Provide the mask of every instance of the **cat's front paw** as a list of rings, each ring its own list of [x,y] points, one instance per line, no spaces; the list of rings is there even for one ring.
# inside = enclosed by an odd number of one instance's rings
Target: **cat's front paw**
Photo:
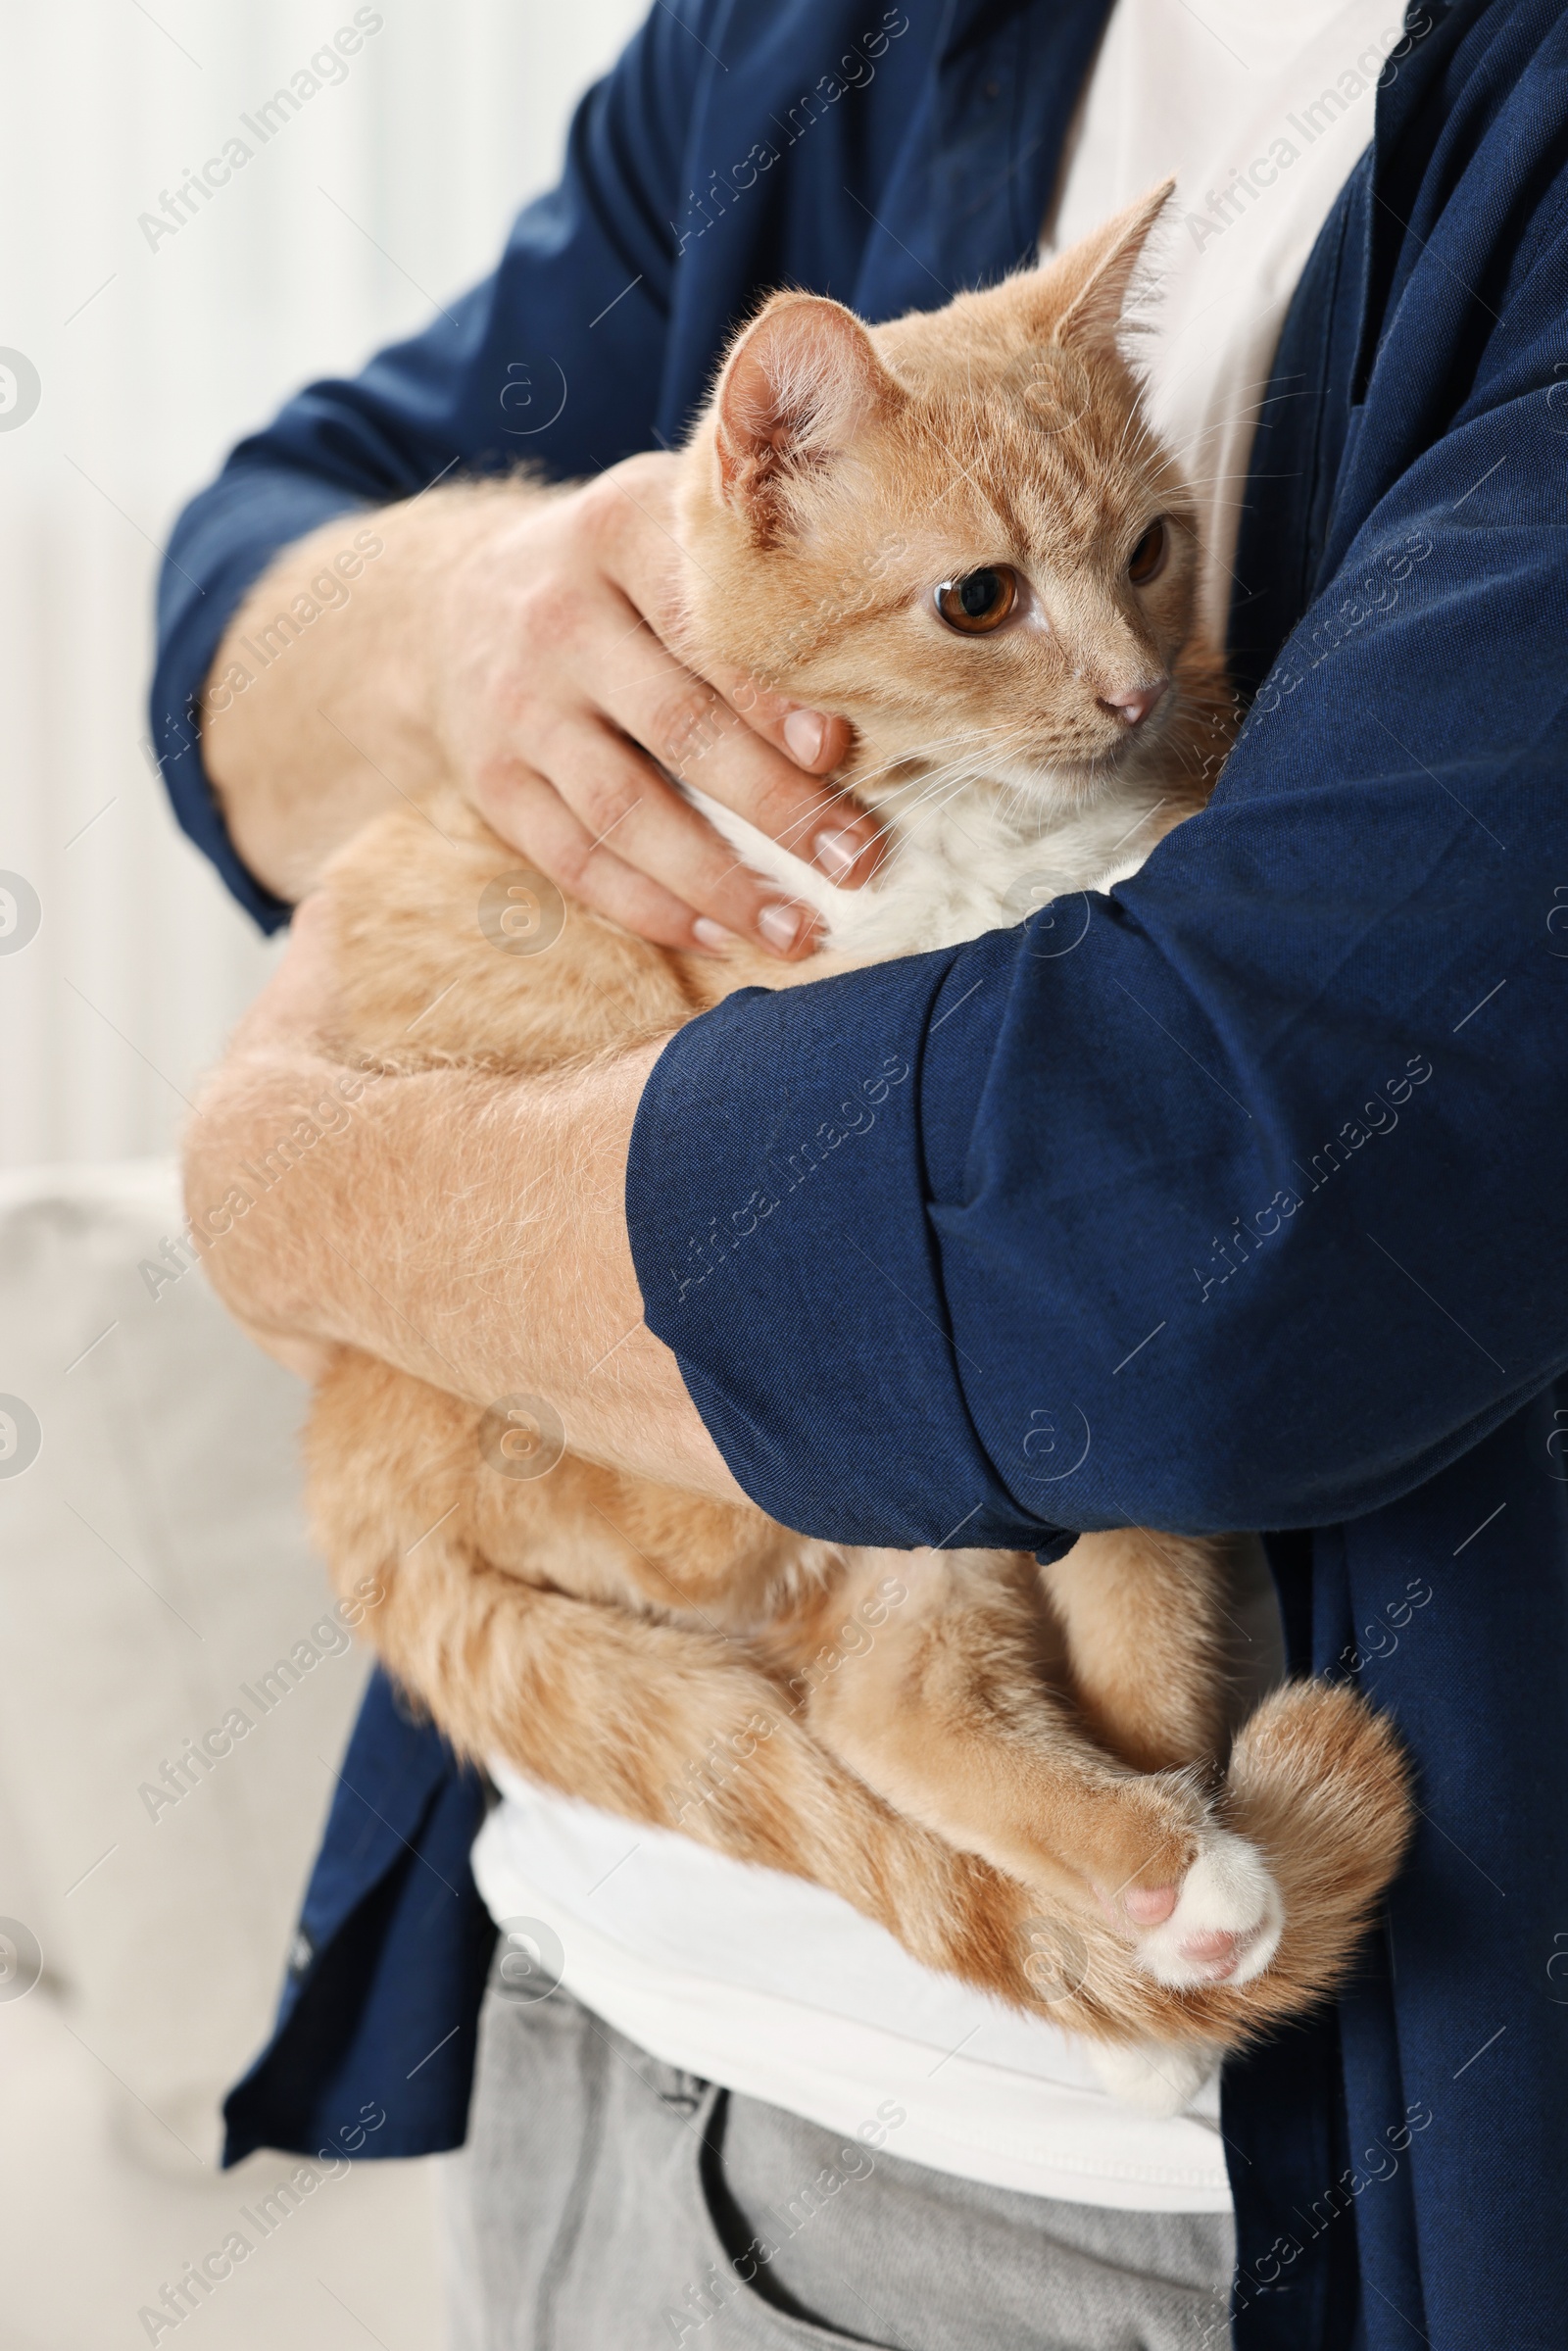
[[[1241,1986],[1263,1973],[1277,1952],[1284,1925],[1284,1909],[1279,1890],[1256,1846],[1230,1832],[1214,1829],[1203,1832],[1199,1853],[1178,1886],[1128,1888],[1122,1903],[1135,1930],[1137,1962],[1156,1983],[1177,1989],[1222,1984]]]
[[[1184,2112],[1213,2073],[1218,2055],[1217,2050],[1149,2043],[1119,2044],[1090,2041],[1090,2060],[1102,2086],[1120,2101],[1153,2117],[1168,2118]]]

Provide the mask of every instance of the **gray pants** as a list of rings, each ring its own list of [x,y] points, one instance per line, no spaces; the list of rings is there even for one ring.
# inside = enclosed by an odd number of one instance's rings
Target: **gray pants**
[[[628,2041],[562,1991],[526,2006],[490,1991],[485,2007],[468,2143],[448,2174],[452,2351],[831,2351],[836,2344],[895,2351],[1221,2351],[1232,2256],[1232,2225],[1222,2216],[1126,2213],[1048,2200],[950,2178],[676,2071]]]

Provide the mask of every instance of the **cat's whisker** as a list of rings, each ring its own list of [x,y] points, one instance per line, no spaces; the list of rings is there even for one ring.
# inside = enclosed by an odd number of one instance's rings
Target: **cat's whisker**
[[[863,789],[901,765],[924,760],[951,742],[975,746],[975,730],[966,729],[950,737],[938,738],[911,751],[895,755],[875,768],[863,771],[852,778],[855,788]],[[790,850],[808,826],[818,821],[814,810],[785,830],[779,837],[780,845]],[[903,822],[901,811],[879,825],[875,838],[881,840],[887,838],[895,822]],[[1019,728],[1007,728],[1007,734],[1021,737],[1026,730]],[[732,872],[744,860],[737,858],[724,872]],[[997,729],[981,729],[981,739],[994,733]]]
[[[986,730],[993,739],[986,746],[988,758],[980,758],[978,745],[968,758],[950,762],[923,780],[920,791],[899,808],[896,818],[902,832],[907,833],[928,815],[944,810],[957,794],[988,783],[996,785],[1003,797],[1003,808],[1022,805],[1030,790],[1024,782],[996,777],[993,764],[1005,758],[1016,745],[1028,740],[1028,727],[1018,726]]]
[[[999,734],[1007,739],[1021,739],[1026,730],[1020,726],[967,728],[953,736],[933,738],[895,755],[877,767],[861,771],[851,779],[852,788],[861,792],[900,766],[924,767],[937,761],[937,756],[952,743],[963,743],[972,764],[982,744],[988,749],[994,748],[989,739]]]

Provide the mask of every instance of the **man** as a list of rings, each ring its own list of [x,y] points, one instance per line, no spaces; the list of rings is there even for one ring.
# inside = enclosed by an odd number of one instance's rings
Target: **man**
[[[309,1175],[233,1218],[211,1269],[235,1308],[296,1357],[345,1339],[477,1397],[547,1395],[581,1449],[848,1541],[1061,1549],[1091,1526],[1265,1529],[1294,1668],[1349,1675],[1398,1721],[1416,1770],[1421,1833],[1359,1976],[1335,2011],[1226,2069],[1220,2116],[1238,2234],[1233,2328],[1243,2346],[1544,2344],[1559,2338],[1565,2260],[1538,2213],[1568,2099],[1568,1875],[1556,1777],[1568,1620],[1568,1206],[1556,1163],[1568,912],[1564,717],[1568,31],[1547,0],[1436,0],[1399,27],[1373,12],[1131,0],[956,0],[884,13],[808,0],[773,12],[661,9],[576,119],[563,187],[521,218],[497,275],[419,340],[292,403],[187,513],[166,571],[155,720],[180,814],[261,919],[277,922],[360,817],[448,765],[528,862],[652,938],[702,947],[732,931],[808,955],[799,909],[728,861],[661,775],[703,743],[702,787],[855,882],[875,862],[866,827],[831,791],[839,728],[732,678],[690,679],[668,649],[667,461],[731,324],[769,284],[804,283],[881,318],[986,279],[1179,166],[1182,217],[1166,262],[1178,324],[1153,390],[1211,495],[1208,537],[1233,574],[1229,653],[1251,712],[1216,798],[1052,955],[1032,928],[815,987],[732,1001],[668,1043],[568,1083],[499,1086],[474,1121],[440,1073],[384,1086]],[[736,2340],[1111,2344],[1217,2340],[1224,2214],[1194,2190],[1062,2194],[1004,2169],[995,2098],[976,2077],[945,2149],[911,2163],[885,2118],[864,2200],[836,2082],[749,2095],[746,2051],[710,2073],[694,1997],[659,2035],[612,2033],[660,1980],[654,1909],[681,1862],[659,1855],[600,1952],[583,1896],[554,1974],[602,2001],[488,2012],[466,2221],[469,2266],[490,2339],[643,2345],[721,2324]],[[382,2152],[451,2145],[464,2133],[485,1935],[461,1876],[479,1799],[379,1685],[349,1757],[275,2044],[229,2104],[233,2146],[307,2139],[379,2103]],[[197,1226],[328,1076],[315,1042],[332,976],[311,919],[206,1102],[191,1153]],[[551,1891],[548,1846],[594,1827],[527,1814],[520,1787],[485,1832],[484,1878]],[[541,506],[442,478],[501,470],[516,450],[589,485]],[[914,1081],[870,1134],[834,1126],[844,1088],[895,1054]],[[713,2009],[767,1997],[745,1935],[710,1973]],[[827,2172],[840,2183],[799,2232],[760,2217]],[[364,1187],[389,1205],[371,1263],[343,1251]],[[318,588],[372,505],[378,512],[346,599]],[[1030,2056],[1071,2163],[1070,2079]],[[813,1998],[863,2060],[872,2025],[816,1983]],[[822,1161],[783,1203],[779,1171],[805,1136]],[[497,1267],[498,1220],[523,1237]]]

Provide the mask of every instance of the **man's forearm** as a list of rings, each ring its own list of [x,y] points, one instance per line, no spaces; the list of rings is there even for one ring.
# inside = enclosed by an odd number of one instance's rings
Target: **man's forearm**
[[[521,498],[545,495],[525,486],[492,484],[440,490],[372,513],[346,513],[286,550],[253,588],[234,616],[210,672],[203,710],[203,751],[235,846],[248,866],[275,895],[295,903],[311,889],[327,857],[367,819],[404,795],[416,799],[442,780],[445,765],[438,738],[431,649],[439,600],[459,559],[485,527],[485,510],[511,513]]]
[[[560,1414],[573,1451],[726,1498],[741,1496],[687,1396],[672,1354],[647,1332],[624,1229],[623,1188],[632,1118],[656,1047],[565,1081],[505,1081],[455,1071],[386,1079],[353,1073],[295,1045],[264,1043],[230,1060],[204,1100],[187,1145],[187,1198],[192,1225],[219,1295],[254,1329],[360,1347],[448,1390],[486,1403],[516,1393],[545,1397]]]

